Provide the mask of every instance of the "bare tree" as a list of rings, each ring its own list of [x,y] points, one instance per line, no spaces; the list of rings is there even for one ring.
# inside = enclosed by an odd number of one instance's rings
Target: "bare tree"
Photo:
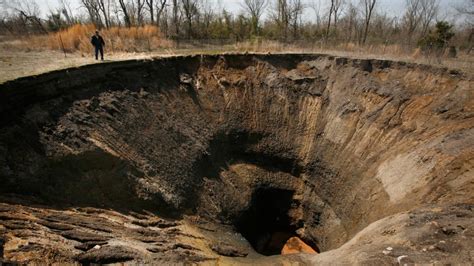
[[[11,20],[10,15],[7,10],[7,8],[6,4],[4,0],[0,0],[0,26],[0,33],[4,33],[7,32],[11,34],[15,33],[14,32],[9,22]]]
[[[411,42],[415,33],[418,32],[423,36],[426,35],[431,24],[436,17],[438,13],[439,5],[439,0],[406,0],[406,8],[403,20],[406,28],[406,32],[408,37],[408,41]]]
[[[82,6],[85,7],[88,13],[90,21],[99,28],[103,26],[102,18],[101,17],[100,12],[99,1],[97,0],[81,0]]]
[[[69,26],[77,22],[75,18],[74,17],[71,7],[70,1],[68,0],[59,0],[59,9],[65,18]]]
[[[9,1],[4,1],[1,6],[5,9],[12,9],[16,13],[18,13],[21,20],[26,30],[28,24],[35,25],[37,29],[44,33],[47,33],[47,31],[44,27],[39,16],[40,14],[40,10],[38,5],[35,1],[31,0],[24,0],[20,1],[16,0]]]
[[[139,25],[143,25],[144,23],[144,15],[143,13],[145,4],[145,0],[136,0],[136,24]]]
[[[421,10],[422,8],[421,15],[421,36],[425,36],[426,35],[431,24],[436,17],[438,13],[439,7],[439,0],[421,0]]]
[[[201,9],[200,19],[197,19],[201,21],[200,25],[201,31],[201,36],[205,38],[209,38],[211,34],[211,24],[215,16],[215,12],[213,4],[208,0],[202,0]]]
[[[160,24],[163,12],[164,12],[167,5],[167,0],[160,0],[156,2],[156,17],[157,25],[160,26]]]
[[[364,45],[366,42],[370,23],[372,16],[377,0],[360,0],[360,2],[362,5],[362,11],[364,18],[364,27],[365,25],[364,32],[362,42]]]
[[[373,34],[380,40],[381,40],[385,43],[391,36],[395,36],[395,30],[397,27],[397,18],[394,17],[386,14],[387,13],[376,13],[378,14],[374,14],[372,21],[372,26],[371,26]]]
[[[250,16],[252,28],[252,34],[259,35],[259,22],[262,15],[266,6],[267,6],[267,0],[244,0],[244,2],[242,5],[244,9],[248,14]]]
[[[102,15],[104,19],[105,25],[108,29],[111,25],[111,21],[110,10],[111,3],[110,2],[114,0],[97,0],[99,9],[102,14]]]
[[[131,27],[132,25],[132,23],[130,15],[127,4],[125,1],[126,0],[119,0],[119,5],[120,3],[121,10],[123,14],[125,24],[127,27]]]
[[[326,31],[326,40],[328,40],[330,32],[331,23],[332,19],[332,16],[334,11],[335,1],[337,0],[331,0],[331,2],[328,14],[328,19]]]
[[[186,20],[187,28],[187,36],[190,40],[193,35],[193,23],[195,18],[199,13],[198,0],[181,0],[182,9],[184,16]]]
[[[315,24],[316,28],[319,28],[322,23],[321,8],[320,1],[311,1],[309,7],[314,11],[315,15]]]
[[[169,26],[172,22],[172,7],[171,3],[166,5],[162,7],[164,8],[161,11],[157,12],[157,17],[156,22],[157,20],[157,26],[159,26],[161,32],[166,36],[170,36],[169,33]],[[166,1],[170,3],[170,0]]]
[[[151,24],[155,24],[155,21],[154,6],[155,8],[154,4],[154,0],[145,0],[145,2],[147,6],[150,16],[150,20]]]
[[[272,15],[278,27],[280,34],[281,35],[282,35],[284,40],[286,40],[288,36],[288,32],[290,16],[289,8],[287,0],[276,0],[276,4],[274,8],[274,12]]]
[[[337,25],[339,16],[343,11],[344,6],[345,2],[344,0],[334,0],[333,12],[334,14],[334,28],[337,34]]]
[[[180,16],[179,12],[180,8],[180,2],[177,0],[173,0],[172,20],[172,22],[173,26],[174,24],[174,33],[176,38],[178,38],[180,33],[180,29],[179,31],[180,25]]]
[[[112,7],[111,20],[112,21],[114,21],[116,25],[120,26],[118,27],[122,26],[122,18],[120,12],[121,14],[121,8],[117,3],[117,1],[113,0],[111,2]],[[112,18],[112,14],[113,16],[115,19]]]
[[[459,15],[464,16],[466,17],[465,21],[469,34],[468,32],[467,43],[468,43],[470,48],[467,50],[467,54],[469,54],[473,51],[474,47],[473,45],[474,35],[474,0],[465,0],[464,2],[455,6],[454,6],[457,11]]]
[[[151,24],[156,24],[158,27],[160,24],[161,16],[163,12],[165,9],[167,2],[167,0],[145,0],[147,6],[149,11]],[[155,20],[155,9],[156,11],[156,23]]]
[[[288,15],[289,20],[289,24],[291,25],[293,33],[293,37],[295,40],[298,36],[298,27],[301,21],[301,17],[304,10],[304,6],[301,0],[289,0],[288,6],[289,12],[289,17]]]
[[[453,7],[461,14],[466,15],[467,15],[471,17],[474,16],[474,0],[464,0],[464,2]]]
[[[406,6],[405,13],[403,18],[406,29],[408,40],[410,42],[412,41],[413,35],[418,27],[421,20],[421,0],[406,0]]]
[[[359,31],[358,28],[359,28],[358,13],[357,7],[351,2],[349,2],[347,9],[347,13],[345,17],[346,22],[345,27],[347,31],[346,37],[347,41],[351,41],[354,39],[352,38],[357,38],[357,35]]]

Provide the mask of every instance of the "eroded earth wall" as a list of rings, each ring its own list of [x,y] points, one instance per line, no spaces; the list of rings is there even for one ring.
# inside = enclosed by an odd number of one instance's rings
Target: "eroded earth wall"
[[[259,190],[289,191],[288,222],[300,237],[324,251],[338,248],[370,224],[387,216],[428,206],[472,205],[474,201],[474,101],[471,77],[456,71],[390,61],[349,59],[320,55],[225,55],[181,57],[141,61],[127,61],[80,67],[17,80],[0,85],[0,192],[4,202],[60,208],[91,207],[125,212],[146,210],[173,219],[182,219],[183,215],[194,215],[216,223],[238,227]]]

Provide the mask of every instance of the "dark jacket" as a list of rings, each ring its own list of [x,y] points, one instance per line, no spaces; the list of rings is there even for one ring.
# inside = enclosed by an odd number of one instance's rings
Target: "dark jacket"
[[[105,46],[105,43],[102,37],[102,36],[98,35],[100,36],[95,35],[93,37],[92,35],[91,41],[92,45],[96,47],[96,48],[100,48]]]

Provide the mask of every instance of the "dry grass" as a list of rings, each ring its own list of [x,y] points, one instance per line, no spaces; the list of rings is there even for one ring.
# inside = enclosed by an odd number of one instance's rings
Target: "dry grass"
[[[162,37],[161,33],[158,28],[159,27],[147,25],[142,27],[132,27],[128,28],[122,27],[113,27],[109,29],[104,29],[101,33],[106,42],[106,46],[110,52],[138,52],[151,51],[159,49],[168,48],[172,46],[172,42],[169,41]],[[91,46],[90,39],[96,30],[94,25],[75,25],[67,29],[56,33],[49,34],[47,38],[47,47],[54,50],[64,50],[67,52],[74,52],[78,51],[83,53],[91,51]]]
[[[474,55],[466,53],[465,51],[460,51],[456,58],[450,58],[445,54],[440,56],[424,55],[419,48],[402,46],[397,44],[385,45],[372,45],[370,44],[361,46],[354,43],[346,43],[334,45],[328,45],[321,42],[288,44],[272,41],[264,41],[255,42],[244,42],[234,45],[233,49],[240,52],[274,53],[278,52],[289,53],[318,53],[331,54],[336,56],[340,56],[360,58],[369,58],[409,62],[414,63],[431,65],[441,67],[445,67],[453,69],[460,69],[469,73],[474,73]]]
[[[144,56],[154,56],[188,54],[207,53],[214,54],[230,52],[281,53],[322,53],[348,57],[363,58],[371,58],[410,62],[459,69],[469,73],[474,73],[474,55],[461,51],[456,58],[450,58],[446,56],[425,56],[420,50],[413,47],[403,46],[397,44],[385,45],[374,45],[370,44],[362,46],[355,43],[347,43],[327,44],[322,41],[311,42],[307,41],[289,44],[276,41],[259,39],[237,43],[233,43],[229,40],[228,44],[220,44],[210,41],[203,41],[195,40],[191,42],[181,41],[179,44],[164,38],[156,26],[144,26],[127,28],[121,27],[115,27],[100,31],[106,42],[106,57],[110,58],[114,56],[128,54],[127,58],[136,56],[140,52]],[[46,53],[50,51],[65,51],[72,54],[68,58],[79,56],[87,58],[92,56],[92,47],[90,40],[96,29],[93,25],[76,25],[60,32],[44,35],[5,39],[0,39],[0,51],[23,52],[37,52]]]

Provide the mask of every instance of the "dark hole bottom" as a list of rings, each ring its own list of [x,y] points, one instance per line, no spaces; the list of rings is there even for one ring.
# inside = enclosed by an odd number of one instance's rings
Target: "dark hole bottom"
[[[253,193],[249,208],[243,213],[236,223],[236,228],[250,243],[255,250],[259,253],[267,256],[281,254],[281,250],[289,238],[296,235],[295,231],[299,228],[291,223],[291,219],[288,215],[288,211],[291,209],[294,191],[281,189],[267,188],[260,188]]]

